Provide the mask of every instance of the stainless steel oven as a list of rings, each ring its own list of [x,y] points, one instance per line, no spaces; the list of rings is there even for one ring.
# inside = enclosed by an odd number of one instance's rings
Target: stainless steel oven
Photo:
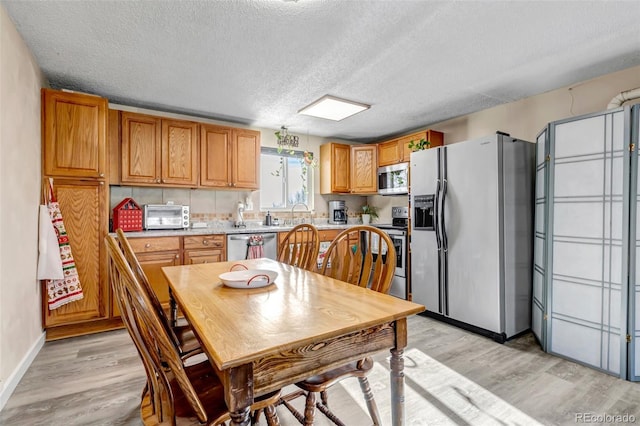
[[[387,229],[381,228],[390,238],[395,249],[396,255],[396,262],[395,275],[401,277],[406,277],[405,246],[406,248],[406,231],[397,229]],[[377,255],[380,251],[379,247],[380,245],[378,236],[374,234],[372,236],[372,253]],[[381,254],[386,255],[388,250],[383,245]]]
[[[392,224],[384,224],[375,226],[384,231],[390,238],[394,246],[396,253],[396,267],[391,289],[389,294],[404,299],[409,297],[408,256],[408,243],[407,239],[408,231],[408,207],[392,207]],[[373,242],[372,252],[377,254],[379,245]]]

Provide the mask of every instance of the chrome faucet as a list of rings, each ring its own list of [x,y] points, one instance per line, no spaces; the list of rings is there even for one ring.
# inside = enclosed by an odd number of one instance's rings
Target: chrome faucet
[[[313,212],[309,210],[308,206],[304,203],[300,202],[293,204],[291,211],[291,225],[294,225],[294,210],[296,206],[300,205],[304,206],[307,212],[310,213],[310,223],[313,224]]]

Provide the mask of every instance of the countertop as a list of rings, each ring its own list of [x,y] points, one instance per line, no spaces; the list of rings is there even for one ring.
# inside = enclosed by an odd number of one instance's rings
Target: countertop
[[[286,232],[292,229],[294,225],[267,226],[256,224],[247,224],[246,228],[238,228],[226,226],[218,226],[202,228],[195,228],[172,230],[154,230],[126,232],[127,238],[150,237],[182,236],[199,235],[232,234],[248,234],[259,233],[282,232]],[[338,229],[346,229],[358,225],[355,223],[343,225],[338,225],[325,223],[323,224],[313,224],[318,230]],[[116,235],[114,232],[109,235]]]

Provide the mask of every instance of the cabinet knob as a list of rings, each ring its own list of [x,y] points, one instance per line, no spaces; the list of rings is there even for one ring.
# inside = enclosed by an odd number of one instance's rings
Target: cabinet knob
[[[179,254],[176,254],[175,257],[177,260],[179,258]]]
[[[100,173],[99,176],[99,177],[103,177],[106,175],[104,173]]]
[[[155,180],[156,183],[160,183],[160,179],[159,178]]]
[[[209,241],[207,240],[203,240],[203,245],[208,245],[209,243]]]
[[[228,183],[228,186],[232,186],[232,184],[230,183]]]
[[[146,243],[145,246],[145,248],[150,248],[151,246],[151,244],[150,243]]]
[[[104,181],[103,183],[102,181],[98,184],[103,185],[104,185]]]

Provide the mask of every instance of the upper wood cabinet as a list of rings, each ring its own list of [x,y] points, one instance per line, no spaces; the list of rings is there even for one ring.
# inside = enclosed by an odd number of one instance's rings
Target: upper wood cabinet
[[[350,180],[351,186],[351,193],[360,194],[368,194],[377,193],[377,145],[352,145],[351,148]]]
[[[444,137],[443,133],[437,131],[431,130],[428,130],[420,132],[411,135],[405,136],[399,139],[398,142],[402,149],[402,158],[400,162],[410,162],[410,155],[412,151],[409,147],[409,145],[412,140],[416,142],[423,138],[430,142],[430,148],[438,147],[443,145],[444,141]]]
[[[260,137],[260,132],[251,130],[206,124],[201,124],[200,146],[201,152],[200,177],[200,186],[205,187],[233,189],[259,189]]]
[[[378,166],[384,166],[396,164],[402,161],[403,151],[403,147],[398,143],[398,139],[394,139],[386,142],[378,143]]]
[[[196,187],[198,182],[198,123],[180,120],[164,119],[159,117],[127,112],[121,112],[121,182],[125,184],[155,185],[160,184],[164,186],[183,186]]]
[[[329,143],[320,146],[320,194],[344,193],[369,194],[377,192],[377,145],[350,145],[335,143]]]
[[[107,137],[107,115],[108,101],[100,97],[84,94],[42,89],[43,144],[44,174],[49,176],[104,178],[106,173],[107,157],[106,143]]]
[[[335,143],[329,143],[320,146],[320,194],[345,193],[350,193],[350,178],[351,150],[350,145]]]
[[[409,147],[411,141],[417,142],[423,139],[430,141],[430,147],[442,146],[444,140],[443,133],[432,130],[425,130],[423,131],[393,139],[385,142],[378,143],[378,166],[387,166],[410,161],[410,155],[412,151]]]

